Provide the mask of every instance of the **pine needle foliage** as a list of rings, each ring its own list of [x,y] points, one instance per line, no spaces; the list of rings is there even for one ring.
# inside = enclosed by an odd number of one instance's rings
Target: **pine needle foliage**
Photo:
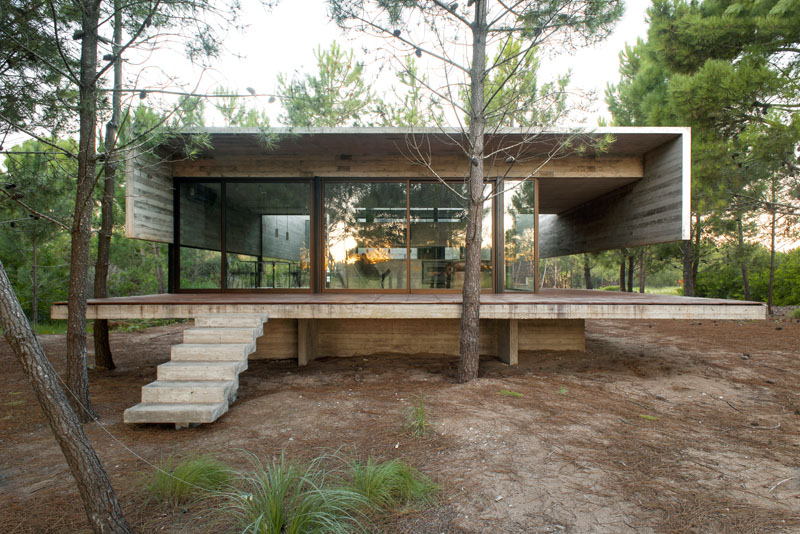
[[[208,455],[199,455],[177,462],[172,458],[166,459],[145,487],[148,492],[159,501],[175,506],[203,497],[228,485],[232,477],[232,470],[224,463]]]
[[[416,504],[423,504],[430,503],[438,489],[435,483],[401,460],[395,459],[383,462],[379,462],[370,458],[366,462],[354,461],[350,464],[352,483],[352,489],[365,497],[369,502],[372,508],[382,511],[388,511]]]
[[[258,534],[345,534],[364,530],[357,519],[358,511],[368,506],[368,500],[359,493],[345,486],[322,465],[326,457],[318,457],[304,467],[291,463],[283,455],[278,459],[266,464],[254,458],[251,472],[240,475],[236,485],[238,491],[230,493],[229,507],[242,528],[242,532]]]

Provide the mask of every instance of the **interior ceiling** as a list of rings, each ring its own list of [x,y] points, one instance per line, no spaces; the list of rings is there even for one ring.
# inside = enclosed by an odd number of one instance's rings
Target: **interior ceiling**
[[[555,179],[539,178],[539,208],[541,214],[558,214],[578,206],[598,197],[625,186],[636,181],[636,178],[561,178]]]

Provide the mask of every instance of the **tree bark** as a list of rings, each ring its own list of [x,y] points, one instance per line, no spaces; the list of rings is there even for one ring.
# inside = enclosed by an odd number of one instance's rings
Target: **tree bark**
[[[112,50],[115,57],[114,68],[114,91],[112,97],[112,117],[106,125],[105,145],[106,163],[104,171],[104,185],[101,206],[101,227],[98,237],[98,248],[95,268],[94,291],[94,298],[104,298],[108,295],[107,286],[110,258],[110,252],[113,229],[113,206],[116,174],[118,166],[116,150],[117,136],[121,112],[121,96],[122,76],[120,52],[120,45],[122,38],[122,32],[120,0],[114,0],[114,42]],[[100,369],[113,370],[115,366],[110,345],[108,322],[105,318],[94,321],[93,331],[96,367]]]
[[[625,257],[623,253],[620,259],[619,278],[619,291],[624,292],[626,287],[625,266]]]
[[[156,267],[156,272],[158,289],[158,293],[161,294],[168,292],[166,286],[164,282],[164,277],[162,268],[160,262],[160,258],[159,249],[155,242],[151,242],[155,259]],[[261,265],[259,262],[259,266]]]
[[[589,290],[593,289],[593,286],[591,274],[591,268],[589,258],[589,254],[584,253],[583,258],[583,269],[584,273],[585,285],[586,289]]]
[[[639,267],[639,293],[643,294],[645,293],[646,273],[646,250],[644,247],[640,250]]]
[[[33,241],[33,254],[32,277],[32,310],[31,315],[32,319],[32,323],[35,328],[38,323],[38,245],[38,238],[34,234]]]
[[[626,291],[632,293],[633,291],[633,280],[635,261],[635,257],[632,253],[628,257],[628,265],[627,286]]]
[[[13,350],[27,377],[57,442],[63,453],[77,485],[87,518],[95,533],[131,533],[126,522],[110,481],[88,439],[75,412],[71,409],[64,392],[57,381],[57,375],[47,359],[18,302],[1,263],[0,264],[0,320],[6,340]]]
[[[768,307],[768,312],[771,316],[773,312],[773,296],[775,273],[776,240],[776,209],[774,205],[775,196],[773,186],[773,204],[771,208],[771,212],[770,231],[771,235],[770,252],[770,265],[768,291],[768,297],[767,301]]]
[[[742,276],[744,299],[748,301],[752,298],[751,297],[749,282],[748,264],[747,264],[745,247],[743,235],[743,224],[741,211],[737,215],[737,225],[738,241],[740,260],[740,265]]]
[[[85,0],[81,2],[82,20],[82,35],[80,70],[79,105],[79,142],[77,188],[73,221],[71,229],[71,249],[68,297],[67,354],[66,386],[71,392],[70,401],[82,422],[90,422],[97,417],[90,403],[88,384],[86,338],[86,313],[89,282],[89,257],[93,192],[95,183],[95,152],[97,47],[98,41],[99,0]]]
[[[470,72],[470,118],[468,140],[469,145],[470,169],[468,186],[465,278],[462,290],[462,312],[460,330],[460,356],[457,374],[457,379],[460,384],[478,377],[479,358],[480,282],[480,252],[482,233],[482,213],[484,189],[483,165],[485,120],[484,95],[487,31],[486,12],[486,0],[476,0],[474,20],[472,24],[473,46],[472,62]]]

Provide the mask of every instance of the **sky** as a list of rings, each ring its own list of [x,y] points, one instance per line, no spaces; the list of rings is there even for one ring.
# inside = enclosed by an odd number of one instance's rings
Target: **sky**
[[[313,52],[319,47],[326,48],[335,40],[345,47],[355,49],[357,59],[369,60],[361,55],[361,47],[373,48],[385,45],[379,40],[370,40],[357,33],[344,34],[328,17],[326,0],[282,0],[277,7],[267,11],[255,0],[243,0],[244,20],[249,26],[245,31],[230,34],[225,47],[231,52],[216,62],[214,68],[203,72],[185,65],[178,71],[185,84],[192,88],[202,73],[200,87],[205,93],[218,86],[226,86],[246,95],[246,88],[253,88],[257,94],[275,94],[279,72],[290,76],[296,72],[301,74],[317,70]],[[571,55],[550,49],[545,56],[539,74],[543,82],[572,69],[572,90],[596,92],[591,111],[585,118],[594,125],[598,116],[609,117],[603,98],[606,85],[618,81],[619,64],[618,57],[626,43],[633,44],[638,37],[647,37],[646,9],[650,4],[650,0],[627,0],[625,14],[610,37],[595,47],[582,49]],[[267,109],[274,125],[280,112],[280,102],[269,103],[267,96],[256,98],[258,107]],[[388,89],[395,76],[384,70],[376,87],[378,91]],[[212,114],[209,121],[218,125],[220,118]]]

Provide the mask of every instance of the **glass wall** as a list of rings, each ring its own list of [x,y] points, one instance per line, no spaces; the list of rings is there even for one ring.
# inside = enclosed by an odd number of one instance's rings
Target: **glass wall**
[[[387,182],[350,182],[346,183],[326,183],[324,189],[324,259],[325,287],[331,289],[402,289],[407,287],[407,183]]]
[[[536,243],[535,228],[535,184],[533,180],[522,182],[505,181],[503,199],[504,245],[505,270],[504,275],[504,289],[514,291],[535,291],[536,287],[535,248]]]
[[[226,227],[227,288],[236,289],[284,288],[310,288],[310,183],[274,183],[226,183]]]
[[[458,289],[464,287],[465,251],[467,220],[463,197],[458,195],[466,196],[466,184],[460,183],[446,184],[436,183],[412,183],[410,191],[410,285],[412,289]],[[481,258],[481,288],[492,288],[492,232],[491,199],[484,204]]]
[[[179,253],[180,270],[179,283],[181,289],[219,289],[221,281],[221,226],[222,222],[221,183],[182,183],[179,187],[179,240],[180,244]]]

